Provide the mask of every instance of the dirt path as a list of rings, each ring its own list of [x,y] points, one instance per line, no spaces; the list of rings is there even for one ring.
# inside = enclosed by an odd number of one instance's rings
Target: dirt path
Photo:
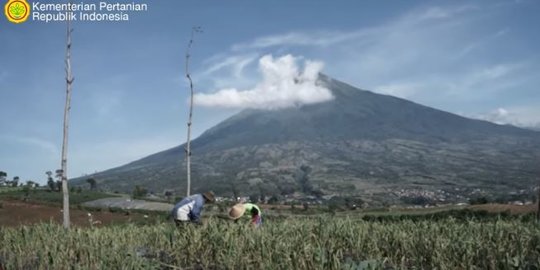
[[[100,208],[110,208],[133,209],[145,210],[158,211],[171,211],[174,205],[166,203],[152,202],[141,200],[135,200],[128,198],[105,198],[83,203],[82,205],[87,207]]]
[[[485,210],[489,212],[496,212],[494,213],[503,212],[508,212],[512,214],[520,214],[535,213],[538,208],[537,208],[536,204],[524,205],[519,205],[499,204],[486,204],[482,205],[473,205],[469,207],[470,209],[477,210]]]

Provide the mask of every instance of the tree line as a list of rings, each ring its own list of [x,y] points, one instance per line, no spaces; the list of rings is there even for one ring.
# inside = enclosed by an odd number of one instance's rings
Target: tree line
[[[5,171],[0,171],[0,187],[21,187],[26,186],[36,188],[40,186],[39,183],[35,182],[31,180],[27,180],[24,184],[23,181],[21,181],[19,176],[15,176],[11,179],[13,180],[8,180],[8,175]]]
[[[15,176],[10,180],[8,180],[8,174],[4,171],[0,171],[0,187],[18,187],[39,188],[40,184],[32,180],[27,180],[24,184],[21,180],[19,176]],[[56,174],[53,178],[53,171],[46,171],[45,173],[47,177],[47,183],[46,187],[47,187],[49,191],[53,191],[60,192],[62,189],[62,170],[55,170]],[[90,178],[85,181],[89,184],[89,189],[93,191],[93,190],[97,190],[97,182],[94,178]]]

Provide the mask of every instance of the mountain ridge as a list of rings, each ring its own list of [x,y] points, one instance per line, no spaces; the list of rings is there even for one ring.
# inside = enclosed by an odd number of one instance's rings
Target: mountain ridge
[[[198,179],[194,185],[194,190],[214,189],[227,194],[236,193],[252,193],[254,188],[269,195],[285,195],[302,191],[303,180],[296,179],[301,166],[309,166],[311,191],[327,194],[339,193],[346,189],[351,189],[360,195],[403,188],[448,189],[447,183],[458,185],[472,181],[479,187],[488,186],[494,182],[517,189],[529,187],[536,180],[540,172],[534,161],[539,159],[540,133],[511,126],[503,126],[480,120],[470,119],[399,98],[359,89],[321,74],[319,81],[332,91],[334,99],[327,102],[271,111],[248,109],[232,116],[204,132],[192,142],[194,179]],[[114,189],[132,189],[136,184],[148,186],[152,189],[174,189],[181,193],[183,188],[176,185],[185,179],[184,146],[180,145],[106,171],[86,177],[94,177],[102,187]]]

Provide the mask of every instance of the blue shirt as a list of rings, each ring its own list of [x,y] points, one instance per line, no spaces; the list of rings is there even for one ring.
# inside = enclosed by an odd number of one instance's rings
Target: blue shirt
[[[173,209],[171,214],[175,220],[179,219],[178,215],[179,209],[182,212],[187,213],[190,221],[195,222],[199,222],[201,214],[205,201],[204,197],[200,194],[195,194],[185,198],[176,204]]]

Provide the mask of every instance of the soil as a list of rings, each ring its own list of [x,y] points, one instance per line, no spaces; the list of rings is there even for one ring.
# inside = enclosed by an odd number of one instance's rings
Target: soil
[[[477,210],[485,210],[489,212],[499,213],[500,212],[509,212],[512,214],[523,214],[532,213],[536,212],[537,208],[537,204],[522,205],[500,204],[485,204],[481,205],[473,205],[469,207],[470,209]]]
[[[63,215],[61,206],[26,202],[13,200],[0,200],[0,227],[6,226],[11,227],[15,227],[21,225],[28,225],[45,222],[52,222],[62,224]],[[93,221],[95,226],[104,226],[114,224],[119,224],[137,222],[150,222],[156,217],[148,216],[142,213],[124,211],[112,212],[106,209],[90,211],[73,208],[70,211],[70,221],[73,226],[86,227],[90,226],[90,222]],[[487,204],[469,206],[469,209],[478,210],[486,210],[490,212],[509,212],[512,214],[517,214],[534,213],[538,207],[534,204],[530,205]],[[143,204],[136,201],[134,206],[132,202],[128,208],[135,209],[157,210],[157,208],[167,207],[168,205],[152,203]],[[118,207],[119,200],[98,200],[103,207],[108,206],[113,206]],[[283,209],[287,209],[291,206],[259,205],[264,209],[276,208]],[[92,216],[90,221],[89,212]],[[111,205],[114,201],[116,203]]]
[[[31,203],[19,201],[2,200],[0,203],[0,227],[4,226],[15,227],[21,225],[28,225],[45,222],[45,223],[52,222],[62,224],[63,214],[62,207],[50,205]],[[90,222],[93,221],[95,226],[101,226],[142,221],[152,217],[146,217],[141,213],[111,212],[105,210],[97,211],[90,211],[72,208],[70,211],[70,221],[73,226],[85,227],[90,226]],[[88,213],[92,214],[91,221]]]

